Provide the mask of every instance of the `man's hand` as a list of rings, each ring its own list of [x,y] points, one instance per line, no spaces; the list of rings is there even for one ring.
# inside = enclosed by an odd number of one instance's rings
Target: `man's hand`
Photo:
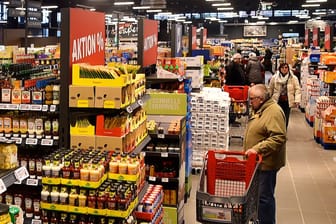
[[[250,156],[252,154],[257,154],[258,153],[255,149],[251,148],[252,149],[248,149],[245,153],[245,155]]]

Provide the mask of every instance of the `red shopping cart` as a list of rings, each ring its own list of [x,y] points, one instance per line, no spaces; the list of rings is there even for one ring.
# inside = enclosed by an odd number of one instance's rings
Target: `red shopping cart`
[[[258,168],[261,161],[262,160],[260,155],[253,155],[246,158],[244,152],[218,151],[209,150],[201,173],[200,183],[196,193],[196,205],[197,221],[205,224],[220,223],[240,224],[257,223],[259,198],[259,193]]]
[[[228,92],[231,99],[231,101],[229,113],[230,137],[229,135],[230,144],[233,137],[234,138],[238,138],[242,140],[243,140],[244,133],[246,126],[247,121],[248,119],[247,118],[249,114],[249,109],[248,94],[249,86],[230,86],[224,85],[223,90],[226,92]]]

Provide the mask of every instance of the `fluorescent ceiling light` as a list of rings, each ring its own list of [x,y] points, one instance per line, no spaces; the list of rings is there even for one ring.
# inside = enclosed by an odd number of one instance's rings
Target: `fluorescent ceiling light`
[[[183,23],[187,24],[191,24],[193,22],[191,21],[186,21]]]
[[[229,10],[233,10],[233,7],[224,7],[222,8],[217,8],[218,11],[224,11]]]
[[[152,7],[148,6],[133,6],[132,9],[136,9],[134,10],[141,9],[149,9]]]
[[[147,10],[145,11],[149,13],[162,12],[162,9],[148,9],[150,10]]]
[[[270,22],[269,25],[277,25],[279,23],[275,22]]]
[[[231,6],[231,3],[213,3],[212,6],[216,7],[221,6]]]
[[[257,21],[256,24],[261,25],[261,24],[265,24],[267,22],[263,21]]]
[[[9,5],[10,2],[8,1],[3,2],[4,5]]]
[[[312,12],[313,15],[326,15],[326,12]]]
[[[21,10],[22,11],[26,10],[26,9],[22,7],[18,7],[14,9],[17,10]]]
[[[290,23],[288,24],[298,23],[298,20],[291,20],[287,22]]]
[[[304,8],[311,7],[318,7],[321,5],[319,4],[302,4],[303,9]]]
[[[158,13],[158,15],[172,15],[172,13],[170,12],[162,12]],[[148,10],[147,9],[147,11],[148,11]]]
[[[114,2],[114,5],[120,5],[118,6],[123,5],[133,5],[134,3],[134,1],[127,1],[125,2]]]
[[[55,9],[59,7],[56,5],[51,5],[49,6],[41,6],[42,9]]]
[[[229,21],[227,20],[220,20],[217,22],[222,23],[227,23]]]
[[[306,0],[306,3],[319,3],[326,2],[329,0]]]

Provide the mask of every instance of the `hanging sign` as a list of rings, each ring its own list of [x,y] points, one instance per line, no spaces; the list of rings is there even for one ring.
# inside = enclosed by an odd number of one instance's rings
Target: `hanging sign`
[[[192,35],[191,33],[192,37],[192,50],[198,49],[197,48],[197,28],[194,26],[192,26]]]
[[[332,37],[331,35],[332,31],[332,27],[330,25],[326,25],[325,28],[325,33],[324,40],[325,44],[324,42],[324,47],[326,51],[330,51],[331,49],[332,41]]]
[[[70,65],[77,63],[89,63],[92,65],[104,65],[105,45],[105,14],[98,12],[94,12],[87,10],[76,8],[70,8],[70,26],[69,45]]]
[[[309,43],[310,45],[309,41],[310,37],[309,39],[310,31],[307,27],[307,29],[305,29],[305,34],[304,45],[305,47],[309,47]]]
[[[139,25],[138,46],[138,64],[143,65],[141,66],[146,67],[156,63],[157,58],[158,40],[158,21],[146,19],[142,19],[139,21]]]
[[[313,30],[313,46],[319,46],[319,31],[320,29],[316,27],[314,27]]]

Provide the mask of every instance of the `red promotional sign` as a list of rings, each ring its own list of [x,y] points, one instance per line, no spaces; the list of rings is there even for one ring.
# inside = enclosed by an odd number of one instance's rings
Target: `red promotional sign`
[[[310,33],[309,29],[305,29],[305,33],[304,46],[309,47],[309,31]]]
[[[87,10],[76,8],[70,8],[70,14],[69,45],[70,65],[78,63],[88,63],[92,65],[104,65],[105,59],[104,60],[105,50],[105,14],[98,12],[94,12]]]
[[[192,50],[198,49],[197,48],[197,28],[194,26],[192,26]]]
[[[158,21],[145,19],[144,18],[142,30],[143,28],[143,39],[142,37],[143,43],[143,57],[142,66],[148,66],[154,64],[156,64],[157,57],[158,51],[157,53],[158,43]]]
[[[203,46],[207,44],[207,30],[205,27],[203,30]]]
[[[330,51],[331,49],[331,27],[330,25],[326,25],[325,28],[325,45],[324,43],[325,50]]]
[[[319,28],[313,28],[313,46],[319,46]]]

